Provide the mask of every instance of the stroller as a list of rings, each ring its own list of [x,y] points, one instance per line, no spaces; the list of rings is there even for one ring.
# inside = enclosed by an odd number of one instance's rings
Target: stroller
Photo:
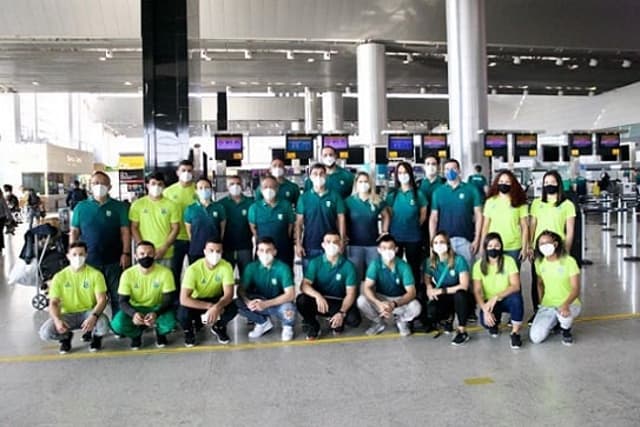
[[[34,283],[25,283],[36,287],[36,294],[32,300],[32,307],[38,310],[42,310],[48,306],[49,302],[47,291],[48,287],[47,282],[59,271],[68,265],[68,261],[66,257],[68,245],[68,235],[61,232],[55,227],[46,223],[33,228],[25,233],[25,243],[19,256],[28,266],[34,259],[36,263],[36,273],[34,279]]]

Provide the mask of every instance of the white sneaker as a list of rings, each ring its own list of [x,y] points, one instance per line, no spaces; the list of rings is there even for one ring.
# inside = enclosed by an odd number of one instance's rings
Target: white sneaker
[[[292,326],[283,326],[282,329],[281,337],[282,341],[290,341],[293,339],[294,335],[294,331]]]
[[[273,329],[273,325],[269,318],[268,317],[267,321],[261,324],[256,324],[253,330],[247,334],[250,339],[255,339],[260,337],[272,329]]]
[[[411,331],[409,327],[407,322],[398,320],[397,322],[396,320],[396,325],[399,331],[400,336],[405,337],[411,335]]]
[[[368,335],[376,335],[380,333],[385,329],[385,325],[383,322],[377,321],[378,322],[373,322],[371,326],[367,329],[365,333]]]

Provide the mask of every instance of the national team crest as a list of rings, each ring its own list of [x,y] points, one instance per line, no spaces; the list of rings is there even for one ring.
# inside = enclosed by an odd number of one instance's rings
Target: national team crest
[[[111,217],[112,216],[112,212],[109,210],[108,209],[105,213],[107,217]]]

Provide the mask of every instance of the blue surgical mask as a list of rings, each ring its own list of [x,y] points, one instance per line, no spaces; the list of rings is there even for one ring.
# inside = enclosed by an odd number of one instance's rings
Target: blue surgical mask
[[[455,181],[458,177],[458,173],[456,170],[452,169],[448,169],[445,173],[445,178],[449,181]]]
[[[201,189],[203,190],[198,190],[197,192],[199,199],[203,201],[207,201],[211,200],[212,194],[212,190],[210,189]]]

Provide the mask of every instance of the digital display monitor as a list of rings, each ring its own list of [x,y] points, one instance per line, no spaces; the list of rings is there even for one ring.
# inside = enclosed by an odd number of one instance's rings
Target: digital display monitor
[[[569,141],[569,145],[573,148],[591,148],[592,144],[592,137],[590,133],[576,133],[570,134]]]
[[[239,163],[243,158],[243,134],[220,134],[215,136],[215,154],[216,160],[234,161]]]
[[[520,148],[537,148],[537,134],[514,134],[515,147]]]
[[[326,146],[333,147],[337,151],[348,150],[349,146],[349,142],[348,135],[345,134],[341,135],[322,135],[322,147],[328,147]]]
[[[304,134],[298,135],[292,134],[286,136],[286,157],[289,159],[298,159],[307,160],[313,157],[314,141],[314,136]]]
[[[413,135],[388,135],[388,154],[390,158],[405,158],[409,159],[414,157],[414,148]]]
[[[620,135],[617,133],[602,133],[598,135],[599,146],[602,148],[620,148]]]
[[[425,134],[422,139],[423,143],[423,148],[430,150],[439,150],[446,149],[447,145],[447,134]]]
[[[502,133],[486,133],[485,136],[485,149],[490,149],[494,150],[499,149],[506,149],[507,145],[507,135]]]
[[[348,158],[346,163],[350,165],[359,165],[364,164],[364,148],[362,147],[350,147],[348,150]]]

